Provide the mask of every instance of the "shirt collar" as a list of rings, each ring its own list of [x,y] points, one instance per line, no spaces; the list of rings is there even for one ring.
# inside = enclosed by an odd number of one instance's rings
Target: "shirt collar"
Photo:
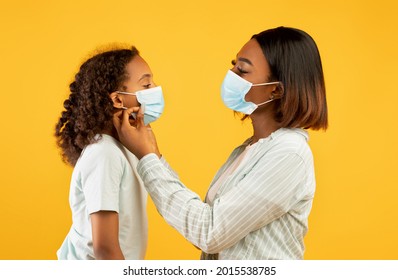
[[[279,137],[279,136],[284,134],[290,131],[292,131],[301,135],[305,138],[306,141],[310,140],[309,139],[309,135],[307,131],[303,129],[299,128],[281,128],[273,132],[267,137],[259,139],[258,143],[268,142]],[[243,144],[241,146],[245,147],[249,145],[252,141],[253,136],[245,140]]]

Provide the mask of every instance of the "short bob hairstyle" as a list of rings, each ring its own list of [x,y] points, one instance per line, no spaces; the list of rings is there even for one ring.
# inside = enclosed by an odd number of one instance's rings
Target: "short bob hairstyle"
[[[282,127],[299,128],[310,128],[314,130],[322,129],[326,130],[328,126],[327,104],[326,99],[324,78],[321,61],[318,49],[312,37],[305,32],[297,29],[284,27],[279,27],[267,30],[252,36],[259,44],[269,65],[271,73],[267,80],[272,81],[279,81],[282,83],[283,95],[281,99],[276,100],[276,106],[275,119],[279,122]]]

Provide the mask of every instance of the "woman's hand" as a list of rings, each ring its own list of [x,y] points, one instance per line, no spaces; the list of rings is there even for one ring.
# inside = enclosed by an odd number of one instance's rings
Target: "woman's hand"
[[[150,126],[145,126],[143,119],[144,115],[144,106],[140,107],[132,107],[122,111],[115,113],[113,119],[113,123],[117,131],[119,138],[120,142],[139,159],[150,153],[156,153],[160,158],[160,154],[157,145],[156,139]],[[136,113],[136,117],[135,126],[132,126],[129,120],[130,113]]]

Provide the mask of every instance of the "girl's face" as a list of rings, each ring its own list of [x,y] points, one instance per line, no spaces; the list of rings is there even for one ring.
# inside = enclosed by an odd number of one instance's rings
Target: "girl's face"
[[[270,76],[270,69],[267,61],[258,42],[254,39],[252,39],[244,45],[237,55],[236,60],[232,60],[233,67],[231,70],[246,80],[254,84],[270,82],[268,80]],[[245,97],[245,101],[250,101],[256,104],[264,102],[270,99],[271,93],[275,88],[275,86],[270,85],[266,86],[262,86],[252,87]]]
[[[126,70],[128,78],[123,84],[121,91],[133,93],[142,90],[154,87],[155,85],[153,81],[153,75],[149,66],[141,56],[137,55],[126,65]],[[122,103],[123,106],[128,108],[133,107],[140,106],[137,100],[136,96],[128,95],[118,94],[118,98]]]

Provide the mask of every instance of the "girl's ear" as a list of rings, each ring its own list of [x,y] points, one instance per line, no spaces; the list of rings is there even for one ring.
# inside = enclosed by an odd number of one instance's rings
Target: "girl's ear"
[[[111,100],[112,98],[113,106],[114,108],[121,109],[123,106],[123,101],[120,97],[120,95],[116,92],[112,92],[110,95]]]

